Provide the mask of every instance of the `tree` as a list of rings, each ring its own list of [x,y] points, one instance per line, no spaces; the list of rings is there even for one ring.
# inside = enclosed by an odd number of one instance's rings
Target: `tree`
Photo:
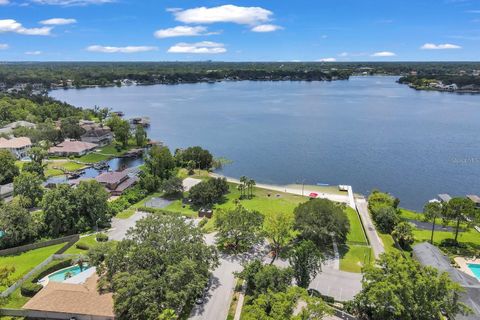
[[[407,249],[410,245],[414,243],[414,238],[413,229],[410,223],[406,222],[401,222],[397,224],[392,232],[392,236],[399,244],[403,249]]]
[[[253,189],[256,184],[255,180],[251,179],[248,179],[246,182],[246,186],[249,193],[249,198],[253,198],[253,190],[255,189]]]
[[[188,171],[189,176],[190,175],[194,174],[194,171],[196,167],[196,165],[195,161],[191,160],[190,160],[186,163],[186,167]]]
[[[456,222],[455,231],[455,242],[458,242],[458,235],[460,227],[460,223],[463,222],[468,226],[478,221],[478,210],[476,210],[475,205],[470,199],[466,198],[452,198],[447,204],[445,212],[445,216],[447,220],[454,221]]]
[[[1,148],[0,153],[0,168],[2,168],[2,170],[0,170],[0,184],[5,184],[13,182],[14,177],[15,177],[19,174],[19,170],[17,166],[15,164],[16,159],[10,151]]]
[[[391,233],[400,220],[397,210],[392,207],[380,207],[373,216],[376,225],[379,230],[384,233]]]
[[[258,243],[262,240],[262,226],[264,217],[259,211],[249,211],[239,204],[234,209],[224,210],[218,210],[216,213],[215,226],[218,231],[217,236],[218,241],[216,242],[224,249],[230,249],[236,252],[240,252],[248,250],[254,245]]]
[[[10,276],[15,272],[15,268],[10,266],[2,266],[4,267],[0,267],[0,286],[7,287],[9,286],[10,282]]]
[[[261,260],[255,259],[244,266],[244,270],[236,275],[246,281],[246,290],[248,294],[255,297],[270,291],[276,292],[285,291],[291,284],[293,274],[291,268],[280,268],[274,265],[264,265]]]
[[[29,208],[34,207],[42,198],[43,193],[42,180],[37,174],[28,172],[22,172],[20,175],[14,178],[14,196],[21,196],[26,200],[25,205]]]
[[[156,319],[168,309],[174,310],[176,316],[183,316],[196,296],[203,292],[211,270],[218,265],[218,259],[215,248],[204,243],[202,231],[191,223],[187,223],[180,217],[157,215],[151,215],[138,221],[135,227],[128,231],[126,239],[119,242],[115,245],[96,252],[93,256],[95,265],[104,288],[113,291],[116,318],[120,320],[129,319]]]
[[[161,180],[169,178],[171,175],[171,171],[175,168],[175,164],[174,159],[169,150],[168,147],[162,146],[153,146],[148,153],[145,161],[145,165],[148,173],[152,174],[156,178]]]
[[[37,232],[36,230],[36,226],[32,217],[28,211],[20,205],[15,198],[13,202],[7,203],[0,207],[0,230],[3,231],[3,235],[0,239],[0,248],[4,249],[21,245],[35,238]]]
[[[123,148],[127,148],[128,144],[128,141],[130,137],[130,125],[127,120],[122,120],[115,128],[115,130],[113,130],[114,134],[116,140],[121,143]]]
[[[60,127],[63,137],[78,140],[85,133],[84,129],[80,127],[79,123],[78,118],[74,117],[69,117],[64,119],[63,120],[62,118]]]
[[[373,190],[371,194],[369,195],[368,200],[368,207],[373,217],[374,217],[376,213],[380,208],[387,207],[392,207],[396,209],[398,206],[399,202],[398,198],[396,198],[387,193],[384,193],[377,190]]]
[[[320,320],[331,313],[331,310],[325,302],[318,298],[309,297],[305,289],[297,287],[290,287],[282,292],[277,292],[269,291],[268,293],[262,294],[252,301],[247,301],[242,314],[242,319],[251,320],[282,320],[286,319],[297,320]],[[300,305],[300,301],[305,306],[300,309],[298,314],[294,315],[294,311]]]
[[[135,131],[135,135],[136,145],[140,147],[143,147],[147,141],[147,134],[143,126],[139,124],[136,127]]]
[[[45,166],[43,162],[47,155],[47,153],[43,148],[39,147],[34,147],[29,150],[29,155],[32,161],[25,163],[23,167],[23,171],[24,171],[37,174],[41,179],[45,178],[44,174],[44,170]]]
[[[181,195],[182,194],[184,190],[183,183],[182,179],[179,178],[175,176],[173,176],[161,182],[161,189],[164,193],[164,195],[168,197],[171,196]]]
[[[317,245],[330,243],[332,236],[338,241],[342,243],[345,241],[350,228],[348,217],[341,207],[328,199],[313,199],[304,203],[303,203],[296,207],[294,211],[295,217],[295,221],[294,228],[300,232],[302,238],[314,241]]]
[[[468,312],[468,308],[459,301],[459,295],[462,291],[460,285],[452,281],[447,273],[440,273],[433,267],[424,267],[414,260],[405,258],[399,253],[392,253],[382,254],[375,264],[368,265],[363,270],[362,291],[354,298],[353,305],[355,312],[361,319],[382,320],[439,319],[440,313],[452,315]]]
[[[294,218],[292,213],[286,212],[279,212],[275,214],[266,215],[264,223],[264,229],[266,237],[268,238],[271,244],[273,255],[271,263],[273,263],[284,247],[295,237],[295,233],[293,229],[294,223]]]
[[[76,222],[78,219],[75,195],[74,190],[68,185],[62,184],[46,192],[42,201],[42,209],[44,213],[44,217],[45,223],[48,227],[48,233],[53,237],[57,237],[66,234],[71,234],[76,232]]]
[[[205,181],[203,181],[192,187],[189,192],[189,197],[195,206],[212,207],[214,203],[221,201],[224,195],[228,193],[229,189],[227,182],[225,178],[212,178]]]
[[[44,165],[38,163],[34,161],[31,161],[24,164],[22,170],[24,172],[28,172],[36,175],[43,180],[44,178],[45,180],[44,171]]]
[[[324,260],[324,257],[322,253],[318,248],[312,241],[304,240],[299,243],[292,251],[289,258],[290,265],[292,266],[297,285],[307,289],[312,279],[315,278],[319,271],[321,271],[321,265]]]
[[[97,228],[102,226],[106,226],[109,224],[110,218],[108,211],[108,202],[109,194],[101,184],[94,180],[90,181],[81,181],[79,185],[74,190],[73,195],[75,199],[76,208],[79,218],[76,223],[77,229],[80,231],[84,231],[90,228]]]
[[[430,243],[433,244],[433,240],[436,222],[436,218],[441,218],[443,215],[443,207],[441,203],[439,202],[428,202],[424,207],[424,216],[426,221],[430,221],[432,224],[432,229]]]
[[[211,169],[213,162],[213,158],[212,154],[208,151],[198,146],[193,146],[195,147],[191,147],[184,149],[177,149],[175,152],[175,158],[179,167],[186,167],[189,161],[193,161],[195,164],[195,168],[206,170]]]

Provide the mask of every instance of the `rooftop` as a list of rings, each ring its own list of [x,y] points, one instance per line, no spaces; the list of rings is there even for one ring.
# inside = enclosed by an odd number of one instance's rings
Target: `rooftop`
[[[452,198],[450,195],[446,194],[439,194],[438,197],[441,201],[445,202],[449,202]]]
[[[461,294],[460,300],[473,310],[474,314],[466,316],[460,315],[455,316],[455,320],[476,320],[480,319],[480,282],[475,278],[462,272],[451,266],[450,259],[446,256],[436,247],[426,242],[413,246],[413,252],[415,259],[423,265],[433,267],[437,269],[441,272],[446,272],[450,274],[451,279],[466,289],[465,293]]]
[[[112,184],[118,183],[125,179],[128,175],[126,171],[117,171],[113,172],[105,172],[101,174],[95,178],[96,180],[97,181],[101,183]]]
[[[78,153],[86,151],[91,150],[97,147],[97,145],[92,143],[85,142],[79,141],[66,140],[61,143],[49,149],[49,153],[63,152],[64,153]]]
[[[0,137],[0,149],[17,149],[27,147],[32,145],[30,138],[26,137],[22,137],[7,139]]]
[[[56,312],[112,318],[114,318],[113,300],[112,293],[100,294],[97,290],[98,277],[96,273],[91,276],[82,284],[75,284],[50,282],[37,294],[23,306],[24,309],[48,312]]]
[[[480,197],[476,195],[467,195],[466,197],[472,201],[477,204],[480,204]]]

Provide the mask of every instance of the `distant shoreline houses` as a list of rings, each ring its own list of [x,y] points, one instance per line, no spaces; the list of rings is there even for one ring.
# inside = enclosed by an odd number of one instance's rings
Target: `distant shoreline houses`
[[[4,149],[8,150],[19,160],[28,156],[28,153],[32,146],[32,143],[29,137],[22,137],[6,139],[7,138],[0,137],[0,149]]]

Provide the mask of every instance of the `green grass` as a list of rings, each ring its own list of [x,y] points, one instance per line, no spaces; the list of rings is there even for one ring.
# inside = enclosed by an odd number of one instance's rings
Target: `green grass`
[[[89,235],[91,236],[82,237],[63,254],[86,254],[88,250],[84,250],[76,248],[77,243],[78,244],[82,244],[86,245],[91,248],[98,244],[97,243],[96,238],[95,240],[96,235]]]
[[[18,309],[22,308],[30,299],[29,297],[25,297],[21,295],[20,288],[19,288],[13,292],[5,301],[6,302],[0,306],[4,308]]]
[[[391,235],[389,234],[387,234],[381,233],[377,231],[378,234],[382,241],[384,245],[385,250],[387,253],[392,252],[400,252],[400,250],[396,247],[393,239]]]
[[[93,152],[88,154],[87,154],[78,158],[78,161],[86,163],[94,163],[108,160],[112,157],[110,156]]]
[[[145,205],[145,203],[155,197],[159,197],[163,194],[158,192],[152,194],[144,199],[134,204],[128,208],[117,214],[115,217],[121,219],[127,219],[131,217],[135,213],[138,208],[146,206]]]
[[[65,243],[60,244],[32,250],[15,255],[0,257],[0,267],[14,267],[15,269],[14,273],[10,277],[10,284],[12,284],[26,274],[36,266],[63,247]]]
[[[68,171],[76,171],[85,168],[85,165],[76,163],[72,161],[64,160],[66,161],[58,161],[48,162],[45,171],[45,176],[47,177],[56,176],[64,174],[62,170],[61,169]],[[58,168],[62,168],[60,169],[56,169]]]
[[[359,217],[357,211],[349,207],[348,206],[345,210],[349,219],[350,225],[350,230],[347,236],[347,242],[350,242],[352,244],[360,244],[367,245],[368,243]]]
[[[340,270],[348,272],[360,273],[363,266],[372,262],[375,260],[372,249],[369,246],[351,245],[348,244],[339,249],[341,257],[340,262]]]

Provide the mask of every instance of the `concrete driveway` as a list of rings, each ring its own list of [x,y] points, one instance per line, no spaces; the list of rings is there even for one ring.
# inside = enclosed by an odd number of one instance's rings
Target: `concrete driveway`
[[[361,221],[364,227],[369,241],[374,253],[375,258],[378,258],[380,254],[385,252],[384,246],[382,241],[378,235],[375,227],[368,211],[368,205],[367,201],[363,198],[356,198],[356,204],[357,208],[360,215]]]
[[[353,273],[337,270],[327,267],[323,267],[321,271],[310,284],[309,288],[315,289],[324,295],[332,296],[339,301],[347,301],[353,299],[353,297],[361,291],[362,287],[361,281],[362,279],[362,274],[358,273]]]

